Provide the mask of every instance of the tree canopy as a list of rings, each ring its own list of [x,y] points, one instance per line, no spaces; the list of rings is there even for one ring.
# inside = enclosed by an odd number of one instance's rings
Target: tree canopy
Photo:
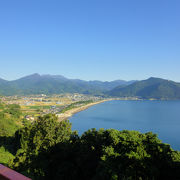
[[[32,169],[30,163],[39,153],[50,150],[48,149],[58,143],[63,142],[69,140],[71,133],[71,124],[67,121],[58,122],[57,120],[57,116],[53,114],[49,114],[42,117],[39,117],[38,120],[31,124],[22,128],[15,133],[15,137],[16,145],[18,149],[16,156],[13,163],[13,166],[21,169],[27,170]]]
[[[85,179],[89,180],[94,179],[131,179],[179,179],[180,177],[179,173],[180,167],[180,152],[171,149],[170,145],[162,143],[157,137],[157,135],[150,132],[143,134],[137,131],[120,131],[112,129],[107,130],[101,129],[100,130],[92,129],[87,131],[81,136],[71,132],[69,123],[67,122],[55,123],[56,116],[49,115],[45,117],[41,117],[29,130],[26,129],[19,131],[21,142],[21,147],[12,165],[17,170],[21,172],[25,172],[34,179]]]

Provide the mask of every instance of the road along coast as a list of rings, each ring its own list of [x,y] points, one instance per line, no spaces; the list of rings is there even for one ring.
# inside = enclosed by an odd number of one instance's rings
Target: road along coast
[[[85,110],[94,105],[102,103],[106,101],[110,101],[112,99],[107,99],[109,100],[103,100],[91,103],[88,104],[80,107],[75,108],[68,110],[63,113],[57,114],[59,121],[67,120],[67,119],[76,113],[80,112],[81,111]]]

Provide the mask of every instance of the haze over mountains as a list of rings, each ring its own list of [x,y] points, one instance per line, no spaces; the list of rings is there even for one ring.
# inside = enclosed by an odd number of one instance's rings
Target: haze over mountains
[[[49,94],[72,93],[79,93],[97,95],[102,95],[116,97],[138,97],[146,99],[152,98],[159,99],[180,99],[180,83],[163,79],[157,78],[152,77],[146,80],[138,81],[133,80],[131,81],[118,80],[109,82],[107,81],[104,82],[100,81],[86,81],[78,79],[69,79],[63,76],[59,75],[40,75],[36,73],[16,80],[11,81],[7,81],[0,78],[0,95],[19,95],[42,94]]]

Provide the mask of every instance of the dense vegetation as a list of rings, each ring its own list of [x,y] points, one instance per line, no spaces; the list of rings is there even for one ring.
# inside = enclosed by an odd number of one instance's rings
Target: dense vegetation
[[[14,140],[13,136],[18,129],[20,128],[21,122],[21,113],[20,106],[18,105],[13,104],[9,105],[5,105],[1,103],[0,106],[0,163],[2,163],[7,164],[9,160],[13,158],[14,156],[12,155],[16,153],[16,151],[14,145]]]
[[[16,157],[9,162],[8,166],[34,179],[101,179],[105,180],[114,179],[150,179],[180,179],[179,170],[180,172],[180,152],[172,150],[170,146],[161,142],[156,135],[150,132],[143,134],[136,131],[120,131],[112,129],[107,130],[101,129],[98,131],[94,129],[89,130],[80,136],[75,132],[71,132],[71,124],[67,121],[58,122],[56,115],[49,114],[41,117],[33,123],[25,125],[24,127],[16,131],[15,135],[13,138],[13,146],[16,151]]]
[[[146,99],[152,98],[159,99],[180,99],[180,83],[178,83],[171,81],[158,78],[149,78],[149,79],[137,82],[134,83],[124,87],[125,86],[121,86],[117,87],[109,92],[108,93],[109,95],[119,97],[138,97]]]
[[[18,124],[21,114],[20,106],[15,104],[6,105],[0,104],[0,136],[10,136],[14,134],[14,133],[18,128]]]

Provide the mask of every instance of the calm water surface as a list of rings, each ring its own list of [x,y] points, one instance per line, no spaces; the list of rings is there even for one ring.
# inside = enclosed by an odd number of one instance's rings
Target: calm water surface
[[[110,101],[95,105],[84,111],[78,113],[69,119],[72,123],[72,130],[78,130],[79,134],[81,134],[85,131],[91,128],[95,128],[97,129],[102,128],[107,129],[111,128],[121,130],[137,130],[143,133],[151,131],[158,134],[158,137],[165,143],[171,144],[169,145],[176,150],[180,150],[180,101]]]

